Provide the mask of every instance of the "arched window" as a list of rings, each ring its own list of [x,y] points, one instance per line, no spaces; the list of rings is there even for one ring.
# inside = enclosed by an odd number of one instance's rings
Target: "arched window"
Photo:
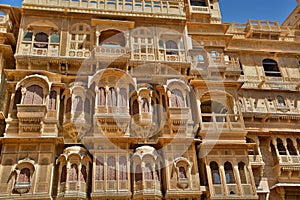
[[[135,172],[135,182],[142,181],[142,170],[141,165],[136,165]]]
[[[149,111],[149,104],[147,99],[146,98],[142,98],[142,112],[144,113],[148,113]]]
[[[178,169],[179,173],[179,179],[186,179],[187,177],[186,173],[186,169],[182,166],[181,165]]]
[[[120,88],[118,102],[119,100],[119,107],[126,107],[127,105],[127,93],[125,88]]]
[[[40,32],[42,33],[37,33],[35,36],[34,43],[34,47],[37,48],[48,48],[48,35],[46,33]]]
[[[65,164],[62,168],[60,180],[60,183],[62,183],[66,182],[67,175],[67,171],[66,166]]]
[[[263,62],[262,62],[265,73],[266,76],[279,77],[281,77],[281,74],[276,61],[271,59],[264,59]]]
[[[77,164],[72,164],[70,169],[69,172],[69,181],[78,181],[78,169]]]
[[[277,148],[280,156],[281,155],[287,155],[286,149],[283,144],[282,140],[278,138],[277,141]]]
[[[245,170],[245,163],[243,162],[239,162],[238,164],[238,168],[240,176],[241,182],[243,184],[247,184],[247,180]]]
[[[87,173],[86,166],[84,165],[81,166],[80,175],[80,181],[86,183],[87,179]]]
[[[153,173],[152,168],[150,164],[151,163],[147,163],[145,166],[145,173],[144,174],[145,180],[153,180]]]
[[[165,95],[162,95],[162,102],[163,112],[167,111],[166,110],[166,100]]]
[[[127,160],[125,156],[121,156],[119,159],[119,179],[122,180],[127,180]]]
[[[221,184],[219,170],[218,164],[215,162],[211,162],[210,164],[211,174],[212,172],[211,176],[212,175],[213,184]]]
[[[283,97],[279,95],[275,98],[277,99],[277,103],[279,107],[285,107],[286,105],[286,104]]]
[[[87,98],[86,97],[84,104],[84,111],[86,114],[90,114],[90,100]]]
[[[56,110],[56,102],[57,92],[55,91],[51,91],[49,96],[49,100],[48,109],[49,110],[53,111]]]
[[[297,152],[295,146],[293,144],[292,140],[288,138],[287,141],[287,148],[289,152],[290,155],[297,155]]]
[[[225,171],[226,183],[228,184],[235,183],[235,179],[233,170],[232,165],[230,162],[225,162],[224,167]]]
[[[95,176],[96,180],[104,180],[104,161],[103,157],[99,156],[101,157],[97,157],[96,162],[96,174]]]
[[[28,87],[27,86],[26,91],[23,104],[32,104],[36,105],[39,104],[43,104],[43,88],[41,86],[37,85],[32,85]]]
[[[107,180],[116,180],[116,162],[114,157],[112,156],[111,155],[108,159],[107,164]]]
[[[116,30],[108,30],[101,32],[101,33],[99,37],[99,45],[102,46],[107,46],[124,47],[125,45],[125,40],[124,33],[121,32]]]
[[[28,168],[22,168],[20,171],[19,175],[18,176],[17,183],[30,183],[30,169]]]
[[[67,100],[66,105],[66,113],[70,113],[71,111],[72,104],[72,100],[70,96]]]
[[[74,108],[75,112],[82,112],[82,106],[83,102],[82,104],[82,98],[80,96],[76,96],[73,103]]]
[[[176,55],[180,54],[178,52],[178,47],[176,43],[177,42],[171,41],[173,40],[168,40],[166,43],[166,54],[169,55]]]
[[[112,88],[109,88],[107,101],[107,105],[109,106],[116,107],[117,105],[117,100],[116,89],[114,87],[110,87]]]
[[[22,95],[21,90],[22,89],[18,89],[18,91],[17,89],[14,96],[14,100],[13,109],[16,110],[17,108],[17,104],[20,104],[21,102]]]
[[[139,105],[137,100],[134,100],[133,103],[132,109],[132,113],[133,115],[138,114],[139,114]]]
[[[180,90],[176,89],[174,89],[173,91],[172,89],[171,96],[171,106],[174,107],[185,107],[184,100],[183,96]]]
[[[106,95],[105,88],[101,87],[99,89],[98,105],[99,106],[105,106],[106,102]]]
[[[24,32],[23,37],[23,42],[31,42],[33,37],[33,32],[27,31],[29,32]]]
[[[159,172],[159,168],[157,164],[156,163],[155,168],[154,179],[156,180],[160,180]]]

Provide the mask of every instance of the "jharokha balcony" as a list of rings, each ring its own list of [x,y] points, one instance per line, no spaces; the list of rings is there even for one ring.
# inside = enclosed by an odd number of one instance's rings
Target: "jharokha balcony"
[[[19,131],[21,134],[24,133],[41,133],[42,131],[42,126],[46,112],[46,106],[44,105],[37,105],[27,104],[29,105],[24,104],[20,104],[18,105],[17,106],[17,116],[19,120]]]

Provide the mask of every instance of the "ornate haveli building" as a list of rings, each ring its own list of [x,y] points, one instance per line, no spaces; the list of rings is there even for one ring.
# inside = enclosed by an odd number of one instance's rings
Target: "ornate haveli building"
[[[244,24],[222,22],[218,0],[23,0],[22,9],[0,4],[0,129],[1,133],[0,182],[0,200],[20,199],[35,200],[117,200],[150,200],[154,199],[175,200],[300,200],[300,192],[300,3],[282,25],[272,21],[250,20]]]

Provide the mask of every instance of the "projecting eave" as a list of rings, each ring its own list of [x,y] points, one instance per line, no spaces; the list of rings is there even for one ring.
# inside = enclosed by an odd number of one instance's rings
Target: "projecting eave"
[[[231,25],[226,23],[218,24],[205,24],[197,22],[187,22],[187,25],[189,33],[194,34],[207,34],[212,33],[210,34],[224,35],[227,31],[230,26]],[[198,29],[198,31],[193,31],[193,28]]]
[[[42,70],[37,70],[33,71],[27,70],[21,70],[19,69],[16,73],[16,70],[10,69],[5,69],[4,71],[7,77],[8,81],[15,81],[15,75],[17,72],[19,76],[20,75],[22,74],[23,77],[36,74],[43,75],[48,77],[50,82],[53,82],[53,84],[61,85],[62,88],[63,84],[61,84],[61,75]]]
[[[238,81],[225,81],[207,80],[191,80],[190,83],[191,86],[196,87],[205,87],[213,89],[224,88],[224,89],[231,88],[236,88],[234,89],[239,90],[242,86],[244,82]]]

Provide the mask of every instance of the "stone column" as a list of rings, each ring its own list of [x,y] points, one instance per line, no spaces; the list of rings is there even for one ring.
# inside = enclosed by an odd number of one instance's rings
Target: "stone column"
[[[248,165],[247,168],[248,173],[245,174],[248,175],[250,182],[252,190],[252,193],[255,194],[256,189],[255,180],[253,174],[251,165]]]
[[[238,194],[242,196],[244,196],[244,194],[243,190],[240,176],[239,172],[238,165],[235,165],[234,168],[234,173],[237,186],[238,190]]]
[[[22,97],[21,98],[21,104],[25,103],[24,102],[25,95],[27,90],[25,87],[22,87],[21,90]]]
[[[215,195],[214,186],[213,188],[214,184],[212,178],[212,173],[209,165],[206,165],[207,177],[208,185],[210,186],[210,190],[211,196],[214,196]]]
[[[224,166],[222,165],[219,166],[219,171],[220,175],[221,183],[223,190],[224,193],[223,194],[224,196],[228,196],[229,192],[228,194],[228,190],[227,186],[225,173]]]

